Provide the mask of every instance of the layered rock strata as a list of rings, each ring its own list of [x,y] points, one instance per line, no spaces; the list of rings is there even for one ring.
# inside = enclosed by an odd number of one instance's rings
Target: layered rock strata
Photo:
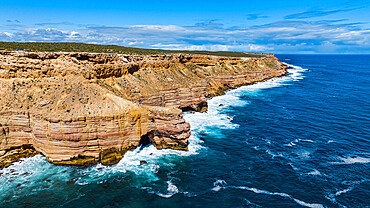
[[[190,126],[182,117],[182,111],[203,111],[207,109],[207,102],[206,98],[222,94],[225,90],[286,74],[286,66],[270,55],[262,58],[241,58],[178,54],[179,55],[141,55],[133,56],[117,54],[69,53],[6,52],[0,52],[0,164],[0,168],[11,162],[11,155],[21,155],[30,156],[38,152],[46,156],[51,163],[65,165],[93,165],[99,163],[110,165],[117,163],[128,150],[132,150],[142,144],[151,143],[159,149],[166,148],[187,150]],[[19,156],[12,159],[17,161]]]

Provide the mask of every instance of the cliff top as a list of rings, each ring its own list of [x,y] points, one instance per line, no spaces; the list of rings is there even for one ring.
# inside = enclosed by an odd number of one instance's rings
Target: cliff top
[[[218,56],[241,57],[260,57],[273,56],[273,54],[263,53],[240,52],[224,51],[199,51],[177,50],[146,49],[140,48],[127,47],[114,45],[109,45],[87,44],[83,43],[63,42],[57,42],[59,43],[51,42],[0,42],[0,50],[13,51],[45,52],[77,52],[100,53],[113,53],[135,55],[144,55],[167,54],[179,54],[177,53],[188,54],[211,55]]]

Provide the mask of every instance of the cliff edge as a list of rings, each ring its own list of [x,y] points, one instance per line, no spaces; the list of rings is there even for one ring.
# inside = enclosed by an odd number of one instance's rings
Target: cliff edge
[[[272,56],[253,58],[223,57],[218,56],[177,54],[167,55],[131,55],[71,52],[67,53],[37,52],[22,52],[0,51],[0,168],[6,167],[19,159],[40,153],[46,156],[49,162],[62,165],[93,165],[99,163],[107,165],[117,164],[126,151],[132,150],[141,145],[151,143],[159,149],[166,148],[187,150],[190,126],[182,117],[182,111],[203,111],[207,109],[207,102],[206,98],[221,95],[225,90],[284,75],[287,67]]]

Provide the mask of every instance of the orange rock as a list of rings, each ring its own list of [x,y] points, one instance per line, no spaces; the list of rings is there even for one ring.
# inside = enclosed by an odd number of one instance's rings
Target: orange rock
[[[286,74],[287,66],[279,62],[273,55],[257,58],[244,58],[178,54],[170,55],[137,55],[82,53],[16,52],[0,51],[0,155],[6,155],[11,150],[28,144],[37,151],[45,155],[50,162],[62,165],[93,165],[99,163],[111,165],[117,163],[127,151],[132,150],[140,145],[142,139],[150,139],[158,149],[167,148],[187,150],[190,126],[182,117],[182,111],[207,111],[207,102],[206,98],[222,94],[225,90]]]

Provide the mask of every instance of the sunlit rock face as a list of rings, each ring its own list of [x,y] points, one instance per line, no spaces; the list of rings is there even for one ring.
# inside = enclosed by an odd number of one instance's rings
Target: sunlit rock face
[[[148,142],[160,149],[167,148],[187,150],[190,126],[182,117],[182,111],[205,111],[207,107],[207,98],[222,94],[225,90],[279,76],[286,74],[286,66],[272,56],[256,58],[242,58],[179,54],[173,55],[136,55],[79,53],[15,52],[2,51],[0,55],[0,169],[23,157],[31,156],[37,153],[44,154],[51,163],[63,165],[93,165],[99,163],[109,165],[116,164],[126,152]]]

